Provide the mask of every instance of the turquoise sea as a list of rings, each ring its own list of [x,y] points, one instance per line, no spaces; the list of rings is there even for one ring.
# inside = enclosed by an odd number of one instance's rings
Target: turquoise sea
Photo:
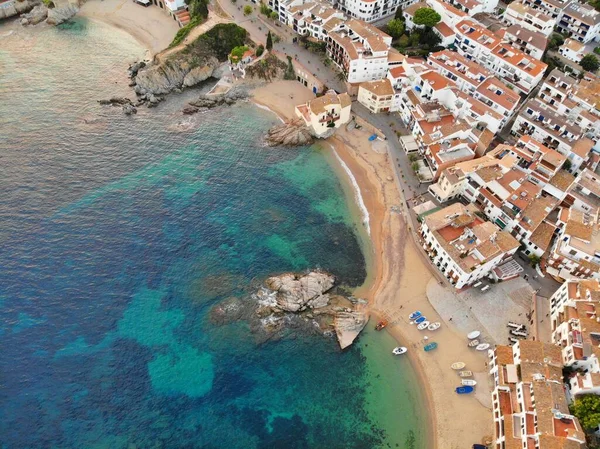
[[[232,296],[246,301],[267,276],[286,271],[320,268],[333,272],[347,289],[361,285],[366,277],[365,246],[349,189],[328,156],[318,147],[291,149],[262,147],[261,137],[277,118],[247,102],[189,117],[180,114],[185,101],[198,94],[198,90],[174,96],[154,110],[141,108],[137,116],[126,117],[116,108],[97,105],[97,100],[116,95],[130,95],[125,74],[127,63],[143,56],[143,49],[126,34],[103,25],[80,19],[64,26],[22,29],[16,22],[0,23],[0,445],[1,449],[42,448],[226,448],[230,449],[309,448],[425,448],[426,419],[418,384],[408,360],[392,358],[393,339],[369,327],[352,348],[341,353],[334,339],[295,328],[268,339],[244,320],[224,324],[211,321],[211,309]]]

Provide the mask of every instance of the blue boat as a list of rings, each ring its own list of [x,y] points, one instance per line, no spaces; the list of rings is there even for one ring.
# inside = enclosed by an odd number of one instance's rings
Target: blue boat
[[[459,386],[461,387],[457,387],[455,391],[456,391],[457,394],[468,394],[474,391],[474,388],[471,386]]]
[[[415,311],[409,315],[409,319],[412,320],[414,320],[420,317],[421,317],[422,313],[419,311]]]
[[[375,141],[373,140],[377,139],[377,134],[375,134],[371,135],[368,139],[370,141]]]
[[[414,321],[418,324],[423,323],[421,322],[426,321],[426,317],[425,316],[421,316],[419,317]]]
[[[431,342],[424,347],[424,351],[428,352],[433,350],[437,348],[437,346],[438,346],[436,342]]]

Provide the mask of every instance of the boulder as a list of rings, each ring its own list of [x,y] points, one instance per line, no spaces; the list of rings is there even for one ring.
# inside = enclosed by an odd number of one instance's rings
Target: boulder
[[[48,10],[46,23],[53,25],[57,25],[61,24],[75,16],[79,10],[78,6],[71,4],[61,7],[55,8]]]
[[[41,4],[36,6],[28,13],[21,15],[21,25],[35,25],[45,20],[49,13],[48,9],[45,5]]]
[[[368,316],[362,311],[355,310],[353,311],[343,311],[337,312],[334,321],[334,326],[337,338],[341,349],[345,349],[346,347],[350,346],[368,322]]]
[[[191,115],[196,113],[199,112],[199,108],[192,106],[186,106],[182,111],[183,114],[186,115]]]
[[[122,106],[123,111],[126,115],[130,115],[138,113],[137,112],[137,108],[131,104],[129,103]]]
[[[271,290],[275,292],[275,300],[279,309],[288,312],[297,312],[305,310],[310,301],[320,297],[334,286],[335,282],[335,276],[319,271],[315,271],[301,276],[290,273],[268,278],[265,284]],[[322,303],[324,299],[319,299],[316,304]]]
[[[280,125],[275,126],[269,130],[265,139],[266,143],[270,146],[275,146],[279,145],[288,146],[302,146],[311,144],[314,140],[311,130],[307,127],[301,118],[297,118]]]
[[[110,99],[106,100],[99,100],[98,103],[102,105],[123,106],[121,105],[131,104],[132,102],[129,98],[123,97],[111,97]]]

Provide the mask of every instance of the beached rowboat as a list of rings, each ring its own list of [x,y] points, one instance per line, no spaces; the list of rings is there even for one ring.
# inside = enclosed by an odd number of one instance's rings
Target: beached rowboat
[[[395,355],[401,355],[407,352],[407,348],[405,347],[397,347],[393,349],[392,353]]]
[[[470,379],[464,379],[461,381],[462,385],[469,386],[474,386],[478,383],[474,380]]]
[[[462,369],[467,365],[463,362],[456,362],[452,364],[451,367],[454,370],[460,370]]]
[[[418,325],[417,328],[419,330],[424,330],[430,325],[429,321],[424,321]]]
[[[481,351],[487,350],[490,346],[490,344],[486,343],[482,343],[476,347],[476,350]]]
[[[419,311],[415,311],[409,315],[409,320],[414,320],[420,317],[423,314]]]
[[[378,322],[375,328],[376,331],[379,331],[383,329],[387,326],[388,323],[387,320],[382,320]]]
[[[465,371],[461,371],[459,372],[459,376],[462,378],[468,377],[472,377],[473,375],[472,371],[466,370]]]
[[[428,326],[428,330],[430,331],[434,331],[440,328],[441,324],[440,322],[434,322]]]
[[[419,324],[427,320],[425,316],[421,316],[416,319],[415,318],[415,323]]]
[[[457,394],[468,394],[473,392],[474,390],[475,389],[471,386],[460,386],[462,387],[457,387],[455,390]]]
[[[431,342],[424,347],[424,351],[428,352],[433,350],[437,348],[437,346],[438,346],[436,342]]]
[[[478,338],[481,334],[481,332],[479,331],[471,331],[467,336],[468,339],[470,340]]]
[[[468,344],[468,347],[473,347],[471,348],[478,346],[480,343],[481,342],[477,339],[473,339],[475,340],[471,340]]]

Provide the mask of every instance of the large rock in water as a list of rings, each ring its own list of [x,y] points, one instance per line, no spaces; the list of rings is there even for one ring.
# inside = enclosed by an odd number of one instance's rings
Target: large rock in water
[[[2,8],[0,8],[0,20],[6,18],[12,17],[26,12],[31,10],[35,6],[41,4],[40,0],[24,0],[22,1],[9,1],[4,3]]]
[[[78,6],[71,4],[69,4],[63,7],[59,7],[48,10],[48,16],[46,22],[51,25],[59,25],[75,16],[79,10]]]
[[[152,94],[157,95],[164,95],[176,89],[193,86],[211,77],[214,71],[219,65],[219,61],[214,56],[206,59],[202,65],[196,67],[192,62],[182,58],[176,58],[170,59],[163,63],[148,66],[138,71],[136,78],[136,85],[134,89],[137,94],[142,95]]]
[[[346,311],[338,312],[334,320],[334,325],[339,344],[342,350],[343,349],[350,346],[368,322],[368,316],[362,311],[355,310],[353,311]]]
[[[41,4],[36,6],[28,13],[21,15],[21,25],[35,25],[45,20],[49,13],[49,9],[45,5]]]
[[[269,130],[265,139],[267,144],[271,146],[281,145],[288,146],[299,146],[308,145],[312,143],[314,139],[310,130],[301,118],[298,118],[276,126]]]
[[[276,293],[275,298],[278,308],[284,311],[291,312],[298,312],[306,309],[310,301],[315,306],[322,307],[328,304],[323,294],[330,290],[335,284],[335,277],[327,273],[316,271],[301,276],[291,273],[273,277],[267,279],[266,284],[268,288]]]

